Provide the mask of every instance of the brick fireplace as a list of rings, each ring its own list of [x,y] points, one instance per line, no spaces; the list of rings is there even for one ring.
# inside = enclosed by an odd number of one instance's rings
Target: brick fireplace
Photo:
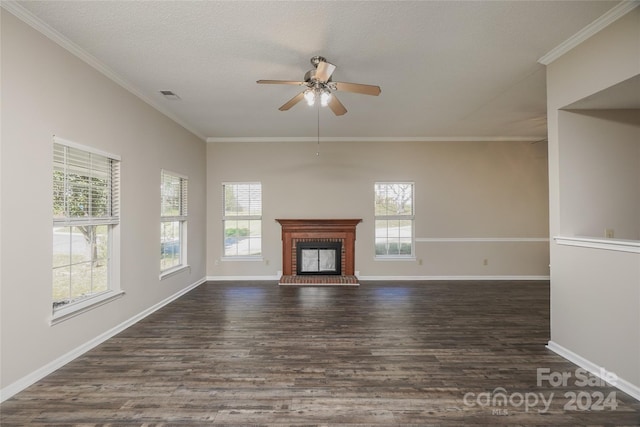
[[[358,285],[358,281],[355,275],[355,249],[356,227],[362,220],[358,219],[277,219],[282,228],[282,247],[283,273],[280,281],[281,285],[289,284],[296,285]],[[298,274],[298,260],[296,255],[298,242],[306,245],[311,242],[322,243],[330,242],[340,243],[340,261],[341,271],[331,274],[314,275],[306,274]]]

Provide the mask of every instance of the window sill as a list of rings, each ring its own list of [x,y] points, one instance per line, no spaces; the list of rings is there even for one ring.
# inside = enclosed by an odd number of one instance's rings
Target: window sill
[[[375,256],[373,261],[415,261],[418,259],[414,256]]]
[[[260,256],[244,256],[226,257],[222,257],[219,259],[223,262],[225,262],[232,261],[230,262],[239,261],[259,262],[263,262],[263,258],[260,254]]]
[[[167,278],[171,277],[185,270],[189,270],[190,272],[190,265],[182,265],[175,267],[162,272],[159,276],[159,280],[163,280]]]
[[[107,291],[92,297],[90,297],[64,307],[58,309],[54,311],[50,322],[51,326],[55,325],[76,316],[88,311],[117,299],[124,295],[124,291],[119,290],[117,291]]]

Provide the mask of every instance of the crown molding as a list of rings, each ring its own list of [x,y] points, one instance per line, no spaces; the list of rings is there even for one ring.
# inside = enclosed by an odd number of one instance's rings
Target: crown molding
[[[210,137],[206,138],[206,142],[211,143],[240,143],[253,142],[258,143],[263,142],[365,142],[533,142],[538,142],[546,140],[546,136],[455,136],[439,137],[425,136],[423,137],[322,137],[318,139],[317,137]]]
[[[618,4],[607,12],[569,38],[540,58],[538,62],[544,65],[548,65],[563,55],[589,38],[608,26],[640,5],[640,0],[625,0]]]
[[[181,126],[204,141],[207,138],[191,126],[177,117],[157,102],[140,91],[132,84],[120,76],[114,71],[103,63],[37,17],[14,0],[1,0],[0,7],[9,12],[25,23],[51,40],[95,69],[114,82]]]

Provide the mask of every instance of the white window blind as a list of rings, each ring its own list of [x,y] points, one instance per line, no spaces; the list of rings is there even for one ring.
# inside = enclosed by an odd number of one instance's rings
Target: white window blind
[[[161,192],[162,196],[161,209],[161,216],[165,218],[186,219],[188,212],[188,179],[177,174],[163,170],[161,176]]]
[[[115,223],[119,222],[119,187],[120,175],[119,160],[58,143],[54,143],[53,164],[53,191],[54,223],[61,225],[88,222],[104,224]]]

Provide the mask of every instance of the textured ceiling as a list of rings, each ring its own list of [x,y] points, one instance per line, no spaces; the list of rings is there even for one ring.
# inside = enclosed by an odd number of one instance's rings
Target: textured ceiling
[[[383,91],[379,97],[337,92],[348,113],[337,118],[327,109],[320,110],[320,132],[323,137],[389,138],[446,137],[546,137],[545,67],[536,60],[618,4],[610,1],[357,1],[75,1],[30,1],[16,3],[98,61],[127,86],[204,138],[245,138],[316,137],[318,119],[317,110],[302,103],[283,113],[277,108],[301,90],[298,86],[256,85],[258,79],[302,80],[312,56],[321,55],[337,66],[333,80],[380,85]],[[165,100],[157,91],[170,90],[182,97],[180,101]]]

